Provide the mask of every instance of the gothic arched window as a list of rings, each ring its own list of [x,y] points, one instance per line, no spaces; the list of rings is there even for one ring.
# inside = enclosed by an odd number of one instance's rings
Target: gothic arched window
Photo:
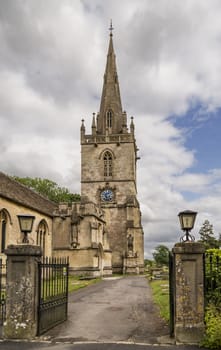
[[[0,252],[3,253],[4,253],[6,246],[6,239],[7,239],[6,235],[7,225],[8,220],[7,219],[7,215],[4,209],[1,211],[0,212],[0,227],[1,239],[0,244],[1,242],[1,247]]]
[[[41,246],[42,250],[43,257],[45,254],[46,237],[46,232],[48,231],[48,227],[46,222],[44,221],[46,220],[42,220],[39,224],[37,231],[37,245]]]
[[[107,127],[110,128],[112,127],[113,117],[113,112],[110,110],[108,110],[106,116],[107,114]]]
[[[110,152],[108,151],[107,150],[104,154],[103,161],[104,159],[104,177],[111,177],[112,175],[112,156]]]

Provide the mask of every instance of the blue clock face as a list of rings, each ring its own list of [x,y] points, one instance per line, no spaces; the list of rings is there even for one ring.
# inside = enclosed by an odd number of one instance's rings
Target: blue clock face
[[[112,201],[113,197],[113,192],[109,189],[105,189],[105,190],[101,192],[101,197],[102,201],[107,201],[105,202]]]

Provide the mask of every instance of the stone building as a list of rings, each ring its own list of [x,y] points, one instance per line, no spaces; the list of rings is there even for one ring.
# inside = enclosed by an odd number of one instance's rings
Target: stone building
[[[87,274],[95,276],[111,274],[112,272],[129,273],[138,273],[143,271],[144,262],[143,251],[143,231],[141,223],[141,215],[137,196],[136,174],[137,150],[133,118],[131,117],[129,129],[127,123],[127,114],[122,108],[113,42],[112,31],[111,31],[99,114],[93,114],[91,134],[86,134],[83,119],[80,131],[81,143],[81,202],[55,204],[0,172],[0,254],[4,255],[4,250],[8,244],[14,244],[22,242],[17,215],[22,214],[31,214],[35,216],[34,228],[29,236],[32,244],[42,245],[43,255],[61,257],[69,256],[71,274]]]
[[[122,108],[119,84],[113,42],[112,31],[111,31],[105,72],[99,113],[97,115],[93,114],[91,133],[86,135],[85,131],[84,120],[82,120],[81,131],[81,193],[82,203],[88,203],[93,202],[105,212],[104,218],[112,252],[112,264],[113,272],[130,272],[143,271],[144,255],[143,248],[144,244],[143,239],[143,231],[141,223],[141,215],[138,201],[136,196],[137,192],[136,175],[136,163],[138,158],[137,154],[138,150],[135,138],[133,117],[131,117],[130,125],[128,131],[127,118],[127,114]]]
[[[23,235],[20,230],[18,218],[17,216],[23,214],[34,215],[35,217],[34,224],[32,232],[29,236],[30,243],[36,244],[41,246],[43,255],[48,256],[52,256],[52,245],[53,223],[53,213],[57,206],[56,204],[52,202],[2,173],[0,171],[0,258],[5,259],[5,255],[4,252],[9,244],[21,244],[23,239]]]
[[[8,245],[13,244],[23,244],[23,234],[20,230],[18,218],[18,215],[32,215],[35,217],[32,231],[28,236],[29,243],[41,246],[43,256],[69,257],[70,261],[70,272],[74,274],[86,274],[96,276],[112,273],[111,260],[111,252],[109,246],[103,210],[92,203],[85,204],[78,202],[70,204],[64,203],[57,204],[49,200],[4,174],[0,172],[0,257],[4,262],[6,257],[4,252]]]
[[[79,275],[84,274],[94,276],[107,275],[112,274],[112,260],[111,262],[112,253],[109,246],[108,237],[106,229],[106,224],[104,220],[104,213],[102,209],[91,202],[85,203],[81,202],[77,202],[69,205],[64,203],[59,205],[58,209],[54,213],[54,220],[53,225],[54,229],[53,242],[53,251],[55,256],[60,257],[64,257],[68,256],[70,261],[70,273]]]

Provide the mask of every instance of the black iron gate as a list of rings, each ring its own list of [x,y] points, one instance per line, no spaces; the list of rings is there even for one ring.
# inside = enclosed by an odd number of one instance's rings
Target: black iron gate
[[[39,294],[38,317],[38,335],[40,335],[67,319],[68,295],[68,281],[69,263],[68,259],[60,258],[44,258],[43,261],[39,262]]]
[[[169,255],[169,293],[170,311],[170,336],[173,337],[174,335],[174,320],[175,302],[174,304],[175,298],[175,290],[174,271],[174,255],[171,251]]]

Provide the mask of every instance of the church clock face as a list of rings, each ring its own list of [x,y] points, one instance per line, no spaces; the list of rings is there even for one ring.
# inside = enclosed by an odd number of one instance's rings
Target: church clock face
[[[106,189],[102,191],[101,194],[101,200],[105,202],[109,202],[113,200],[113,194],[112,190],[108,189]]]

